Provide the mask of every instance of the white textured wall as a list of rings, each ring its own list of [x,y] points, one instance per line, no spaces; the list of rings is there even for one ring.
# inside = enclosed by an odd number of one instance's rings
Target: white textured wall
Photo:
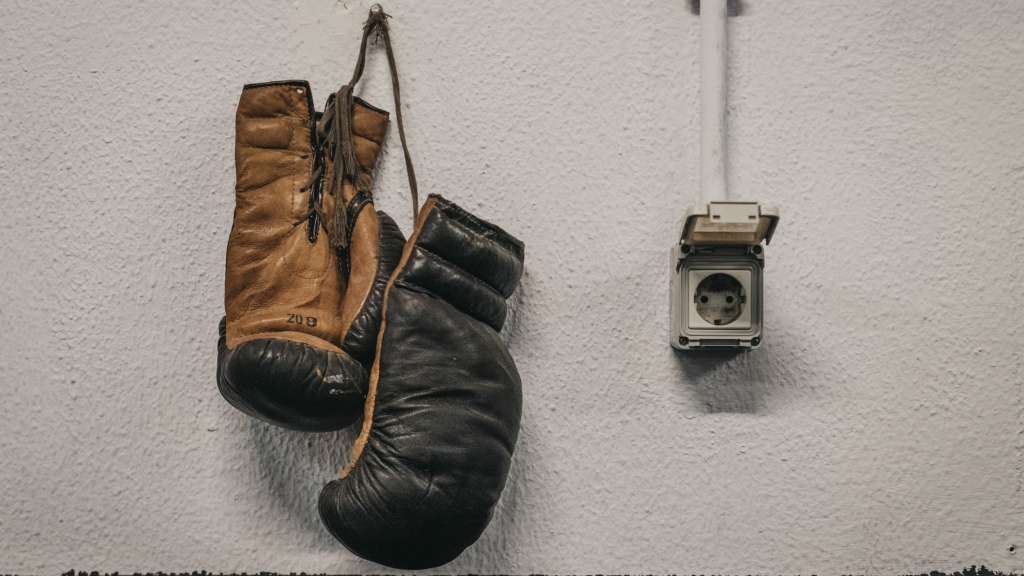
[[[1024,1],[749,0],[730,28],[730,186],[739,196],[780,205],[783,220],[766,257],[766,345],[751,354],[678,354],[668,347],[668,253],[686,204],[697,200],[698,21],[686,0],[548,2],[387,0],[407,107],[407,129],[422,190],[441,193],[519,236],[527,244],[527,270],[506,335],[524,381],[525,408],[513,472],[494,521],[481,540],[444,572],[890,573],[986,565],[1003,571],[1024,569],[1024,524],[1021,342],[1024,338]],[[52,573],[72,567],[105,571],[380,571],[336,544],[314,515],[316,491],[346,462],[352,433],[309,435],[268,428],[229,408],[214,383],[216,327],[221,314],[224,256],[233,205],[233,118],[244,82],[309,78],[319,104],[350,75],[367,1],[11,2],[0,3],[0,384],[0,572]],[[378,204],[410,228],[400,149],[393,126],[376,184]],[[362,96],[391,110],[384,58],[377,50]]]

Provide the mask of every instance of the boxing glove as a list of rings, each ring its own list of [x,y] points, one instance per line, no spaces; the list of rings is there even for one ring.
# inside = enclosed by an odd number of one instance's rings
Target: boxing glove
[[[236,205],[226,258],[225,316],[220,325],[217,373],[218,388],[229,403],[247,414],[287,429],[328,432],[350,425],[362,412],[368,381],[368,368],[374,357],[385,285],[399,259],[405,238],[390,217],[374,210],[368,185],[388,126],[388,113],[350,96],[342,101],[332,95],[327,114],[316,114],[308,83],[303,80],[245,85],[236,114]],[[341,158],[343,147],[348,154],[347,165]]]
[[[352,459],[338,478],[322,488],[318,505],[322,522],[343,545],[359,556],[396,569],[423,569],[446,564],[479,538],[488,523],[506,481],[519,428],[522,399],[520,376],[499,334],[506,316],[506,301],[518,285],[523,270],[524,244],[509,234],[434,194],[425,204],[385,292],[383,319],[370,379],[363,426],[353,449]]]

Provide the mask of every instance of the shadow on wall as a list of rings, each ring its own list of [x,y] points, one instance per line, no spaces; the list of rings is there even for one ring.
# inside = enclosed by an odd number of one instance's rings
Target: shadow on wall
[[[264,488],[266,499],[274,503],[285,520],[301,532],[311,535],[317,543],[341,546],[321,524],[317,511],[317,500],[321,488],[336,477],[349,460],[353,444],[362,427],[362,418],[344,430],[328,433],[310,433],[287,430],[250,418],[250,433],[259,471],[259,479]]]
[[[766,342],[760,349],[751,351],[735,350],[707,351],[683,351],[672,349],[686,377],[685,384],[693,390],[699,403],[704,407],[707,413],[727,413],[756,414],[766,411],[771,398],[778,395],[785,382],[793,381],[788,364],[776,360],[778,351],[772,351],[771,342]]]
[[[523,488],[520,480],[526,472],[524,462],[533,460],[529,454],[529,422],[524,399],[524,409],[520,421],[520,430],[512,457],[509,475],[489,525],[474,545],[470,546],[462,555],[444,568],[453,573],[461,573],[497,570],[504,573],[515,573],[518,567],[513,553],[517,550],[515,525],[516,513]],[[531,316],[530,304],[537,300],[529,296],[532,285],[529,268],[524,266],[524,272],[518,287],[508,301],[508,315],[500,335],[514,359],[523,357],[518,348],[528,339],[525,323]],[[522,373],[522,367],[517,361],[517,369]],[[527,392],[524,382],[524,397]]]
[[[363,418],[344,430],[328,433],[309,433],[286,430],[240,414],[235,415],[249,419],[249,427],[263,494],[283,520],[281,530],[286,522],[324,548],[338,547],[339,571],[352,570],[352,562],[366,562],[345,551],[322,525],[317,512],[317,500],[321,488],[337,476],[350,459],[353,445],[362,428]],[[458,558],[446,567],[457,572],[478,571],[484,566],[499,566],[508,571],[512,570],[514,559],[510,553],[515,550],[515,516],[522,489],[519,480],[524,473],[522,453],[527,450],[526,436],[521,430],[512,460],[510,473],[490,524],[478,541]],[[530,300],[522,295],[529,290],[528,274],[524,273],[523,281],[510,299],[510,312],[501,335],[514,357],[524,331],[523,319],[529,316],[524,310]],[[367,567],[378,566],[367,562]]]
[[[490,523],[478,540],[456,559],[443,567],[447,573],[470,573],[484,571],[495,571],[508,574],[515,573],[517,568],[513,552],[518,548],[515,530],[516,512],[522,491],[520,479],[524,472],[524,460],[528,461],[530,457],[524,455],[524,436],[521,432],[512,458],[510,472]]]

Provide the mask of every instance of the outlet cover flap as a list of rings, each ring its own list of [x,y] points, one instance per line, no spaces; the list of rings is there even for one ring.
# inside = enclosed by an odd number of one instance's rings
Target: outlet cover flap
[[[779,219],[779,211],[777,207],[761,205],[757,202],[711,202],[690,206],[687,210],[680,239],[681,243],[693,245],[758,245],[763,240],[769,245]]]

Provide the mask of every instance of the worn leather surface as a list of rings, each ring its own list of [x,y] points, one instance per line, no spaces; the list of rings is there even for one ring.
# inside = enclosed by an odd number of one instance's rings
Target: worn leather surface
[[[349,425],[362,413],[369,368],[375,346],[384,285],[401,255],[401,232],[391,219],[367,204],[354,216],[349,249],[343,254],[350,274],[342,274],[328,234],[320,229],[315,242],[310,240],[307,222],[295,225],[310,208],[310,191],[302,190],[312,174],[315,148],[313,99],[308,85],[304,80],[245,86],[236,113],[236,210],[228,245],[225,296],[225,314],[219,346],[218,386],[227,400],[245,413],[286,428],[313,431],[333,430]],[[388,114],[357,99],[352,114],[356,161],[367,176],[372,174],[388,125]],[[336,196],[325,191],[322,204],[326,230],[333,230]],[[357,192],[346,179],[341,196],[347,207]]]
[[[421,569],[446,564],[477,540],[487,525],[505,484],[519,429],[522,398],[520,376],[499,334],[505,315],[505,299],[515,291],[523,271],[523,244],[497,227],[480,220],[439,196],[431,196],[421,212],[415,231],[386,290],[380,343],[371,373],[364,425],[353,451],[353,459],[339,479],[326,484],[319,497],[320,516],[331,533],[356,555],[394,568]]]
[[[349,324],[347,333],[342,345],[343,350],[365,365],[370,366],[374,360],[381,321],[385,290],[391,274],[399,264],[406,239],[395,222],[385,212],[377,212],[380,222],[379,246],[380,250],[378,271],[357,313]]]

